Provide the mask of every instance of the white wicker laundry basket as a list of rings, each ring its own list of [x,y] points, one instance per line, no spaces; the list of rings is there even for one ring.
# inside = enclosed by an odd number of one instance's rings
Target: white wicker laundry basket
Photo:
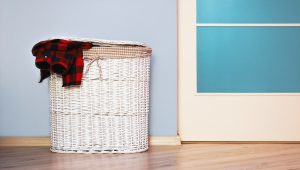
[[[99,46],[93,47],[89,50],[83,52],[84,62],[84,73],[81,86],[62,87],[62,77],[56,74],[52,74],[49,81],[50,99],[51,123],[51,151],[55,152],[72,153],[128,153],[141,152],[148,149],[148,122],[149,100],[149,85],[150,63],[151,48],[138,43],[114,41],[94,40],[88,40]]]

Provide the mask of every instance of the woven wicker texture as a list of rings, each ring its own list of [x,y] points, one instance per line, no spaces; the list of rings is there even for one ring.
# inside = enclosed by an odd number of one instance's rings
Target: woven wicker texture
[[[52,74],[49,81],[50,99],[51,123],[51,151],[55,152],[72,153],[128,153],[141,152],[148,149],[148,123],[149,101],[149,89],[150,61],[151,49],[147,47],[139,45],[131,45],[129,46],[125,44],[113,45],[106,44],[106,46],[100,47],[94,47],[88,51],[84,51],[84,74],[81,86],[62,87],[62,77],[56,74]]]

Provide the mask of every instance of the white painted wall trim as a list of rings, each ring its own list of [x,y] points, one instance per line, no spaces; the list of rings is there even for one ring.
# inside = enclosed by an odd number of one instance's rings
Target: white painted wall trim
[[[15,146],[50,146],[50,138],[49,136],[41,137],[25,137],[21,136],[23,137],[0,137],[0,147]],[[149,144],[152,145],[181,145],[180,137],[178,136],[150,136],[149,139]]]
[[[153,136],[152,138],[151,136],[149,140],[150,144],[151,145],[181,145],[181,141],[179,136]]]

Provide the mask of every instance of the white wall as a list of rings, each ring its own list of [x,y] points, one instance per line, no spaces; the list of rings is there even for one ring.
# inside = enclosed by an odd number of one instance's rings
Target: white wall
[[[87,0],[83,1],[59,0],[44,1],[40,0],[28,0],[24,1],[12,0],[0,0],[0,59],[1,63],[0,70],[0,136],[44,136],[49,135],[50,128],[49,117],[49,101],[46,81],[41,84],[38,83],[39,77],[39,71],[34,64],[34,58],[31,54],[31,47],[38,41],[46,39],[52,36],[64,36],[87,37],[107,39],[118,39],[139,41],[144,42],[153,48],[151,89],[150,134],[166,136],[171,135],[176,135],[177,131],[176,119],[176,0]]]

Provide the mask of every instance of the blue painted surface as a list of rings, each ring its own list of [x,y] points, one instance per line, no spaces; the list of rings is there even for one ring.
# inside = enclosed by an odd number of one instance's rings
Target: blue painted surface
[[[94,38],[113,39],[140,41],[146,43],[153,48],[153,56],[151,66],[151,71],[150,134],[157,136],[172,136],[177,134],[176,95],[176,0],[128,0],[124,1],[114,0],[87,0],[83,1],[61,0],[42,1],[36,0],[28,0],[24,1],[14,0],[0,0],[0,57],[1,61],[0,72],[0,136],[44,136],[49,135],[50,128],[49,119],[49,105],[47,81],[39,85],[39,71],[35,68],[34,59],[30,51],[35,42],[54,36],[90,37]]]
[[[257,92],[268,93],[274,92],[278,93],[285,92],[300,92],[300,27],[197,27],[197,92],[234,92],[248,93]]]
[[[270,23],[274,22],[279,23],[291,23],[300,22],[300,0],[197,0],[197,22],[200,23],[262,23]]]

